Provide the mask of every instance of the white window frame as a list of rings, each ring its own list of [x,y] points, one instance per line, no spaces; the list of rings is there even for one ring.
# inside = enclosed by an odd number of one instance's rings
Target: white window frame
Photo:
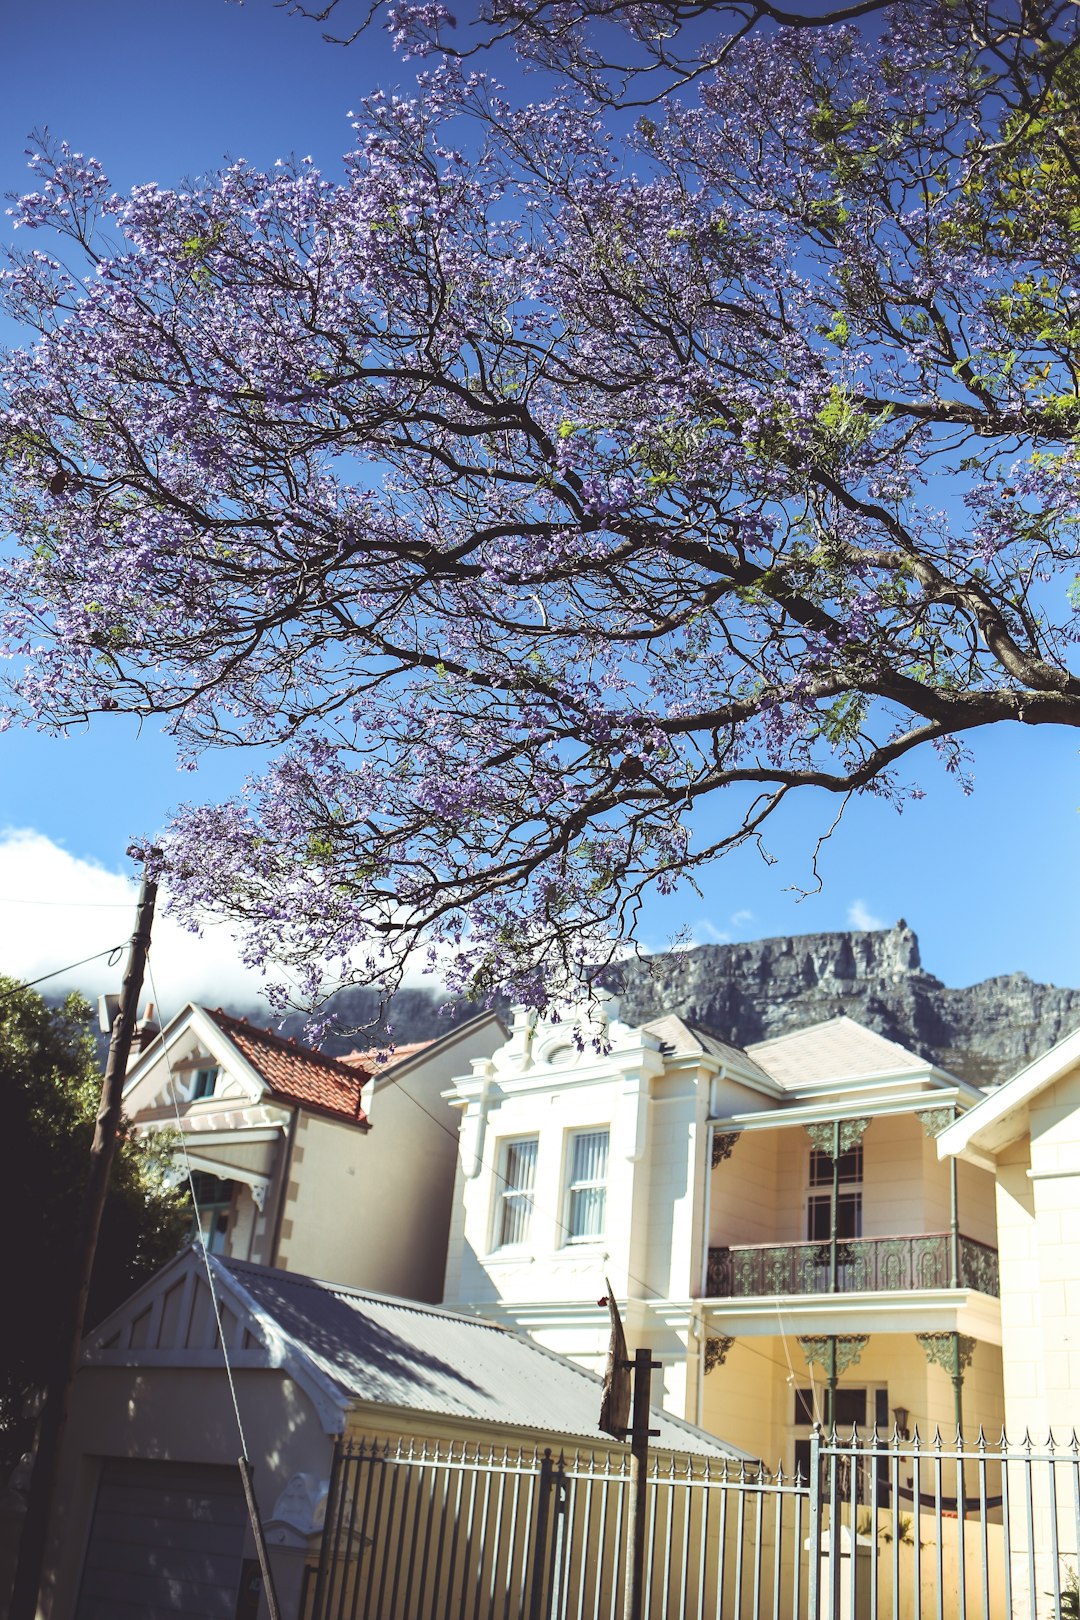
[[[492,1251],[519,1248],[528,1242],[535,1205],[536,1174],[540,1135],[532,1133],[504,1140],[500,1145],[492,1239]],[[531,1179],[527,1185],[512,1184],[510,1178],[511,1157],[513,1149],[532,1144]],[[507,1237],[508,1228],[512,1229],[512,1208],[521,1222],[521,1231],[516,1235]]]
[[[595,1244],[603,1242],[606,1235],[607,1215],[607,1186],[610,1163],[610,1125],[603,1124],[573,1130],[567,1133],[564,1214],[565,1245]],[[604,1173],[602,1177],[574,1179],[574,1167],[578,1141],[590,1136],[603,1136],[605,1140]],[[602,1195],[600,1230],[596,1232],[575,1233],[573,1226],[575,1195],[598,1190]]]
[[[220,1064],[210,1064],[196,1070],[192,1078],[191,1085],[190,1101],[203,1101],[211,1099],[215,1096],[222,1072]],[[199,1090],[200,1082],[206,1076],[206,1089]]]

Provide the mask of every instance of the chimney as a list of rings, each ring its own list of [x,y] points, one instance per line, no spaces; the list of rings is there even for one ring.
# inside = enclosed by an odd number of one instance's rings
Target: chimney
[[[133,1035],[129,1068],[161,1033],[161,1025],[154,1019],[155,1008],[153,1002],[148,1002],[143,1017],[137,1024]]]

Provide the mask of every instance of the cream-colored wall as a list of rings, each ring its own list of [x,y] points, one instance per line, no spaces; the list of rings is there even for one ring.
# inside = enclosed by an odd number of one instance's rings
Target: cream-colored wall
[[[1029,1106],[1029,1132],[1000,1153],[997,1162],[997,1210],[1001,1274],[1005,1388],[1009,1431],[1016,1437],[1026,1429],[1038,1440],[1049,1431],[1065,1437],[1080,1425],[1080,1247],[1077,1242],[1077,1224],[1080,1207],[1080,1072],[1073,1072],[1041,1092]]]
[[[1041,1093],[1030,1106],[1031,1161],[1030,1174],[1035,1196],[1035,1238],[1039,1259],[1039,1284],[1047,1424],[1062,1439],[1080,1427],[1080,1217],[1080,1071],[1075,1071]]]
[[[465,1061],[489,1056],[505,1038],[494,1018],[482,1028],[463,1030],[459,1040],[442,1043],[432,1057],[424,1054],[376,1079],[373,1095],[365,1088],[372,1128],[365,1141],[362,1177],[363,1228],[356,1234],[364,1251],[363,1287],[437,1303],[442,1299],[457,1158],[459,1115],[441,1095]]]
[[[788,1472],[794,1467],[796,1437],[805,1438],[809,1430],[794,1425],[794,1387],[816,1389],[822,1423],[826,1412],[826,1382],[821,1365],[809,1367],[796,1335],[736,1339],[724,1362],[703,1378],[703,1427],[739,1447],[751,1451],[774,1469],[780,1462]],[[909,1427],[918,1427],[921,1441],[932,1440],[938,1427],[948,1443],[955,1434],[954,1403],[951,1380],[939,1366],[930,1364],[914,1334],[871,1335],[858,1361],[842,1373],[838,1387],[886,1388],[889,1412],[900,1405],[909,1411]],[[969,1444],[977,1439],[980,1424],[989,1440],[999,1438],[1003,1420],[1000,1353],[996,1347],[979,1341],[963,1383],[964,1435]],[[868,1424],[874,1420],[873,1393],[868,1394]]]
[[[785,1244],[806,1241],[811,1142],[803,1126],[745,1133],[736,1141],[730,1157],[712,1171],[709,1245]],[[934,1144],[914,1114],[872,1117],[863,1139],[862,1234],[868,1238],[949,1231],[949,1165],[938,1161]],[[961,1233],[992,1246],[996,1243],[993,1178],[988,1172],[966,1164],[959,1167],[958,1200]]]
[[[712,1170],[709,1243],[711,1247],[797,1240],[786,1235],[789,1224],[784,1206],[792,1200],[791,1167],[793,1153],[788,1151],[787,1138],[794,1133],[769,1131],[744,1134],[736,1140],[729,1157]]]
[[[1043,1355],[1043,1332],[1038,1243],[1035,1219],[1035,1188],[1030,1176],[1030,1143],[1026,1136],[1003,1153],[998,1161],[997,1188],[997,1215],[1003,1347],[1003,1371],[1008,1428],[1017,1438],[1026,1430],[1037,1436],[1047,1427]]]
[[[78,1373],[64,1446],[48,1562],[48,1581],[39,1612],[43,1620],[70,1620],[80,1579],[102,1460],[110,1457],[235,1466],[241,1448],[224,1368],[203,1369],[90,1367]],[[281,1491],[298,1471],[327,1478],[333,1447],[305,1393],[287,1376],[277,1371],[238,1369],[233,1373],[255,1478],[255,1488],[262,1516],[268,1518]],[[294,1551],[271,1549],[271,1563],[284,1616],[297,1614],[304,1558]],[[250,1528],[245,1536],[244,1557],[256,1556]]]
[[[864,1169],[863,1182],[862,1230],[865,1238],[948,1231],[949,1224],[948,1172],[928,1149],[933,1146],[914,1114],[873,1118],[863,1138]]]
[[[368,1137],[360,1129],[301,1110],[297,1125],[285,1189],[277,1263],[282,1268],[353,1286],[363,1286],[373,1234],[364,1218],[367,1212],[364,1182],[371,1148]]]
[[[635,1208],[635,1191],[645,1181],[641,1168],[630,1155],[636,1146],[637,1078],[593,1071],[580,1076],[570,1071],[547,1089],[507,1090],[486,1111],[476,1157],[463,1145],[463,1163],[455,1194],[460,1209],[447,1270],[446,1302],[479,1306],[491,1301],[568,1301],[594,1299],[603,1293],[605,1275],[622,1297],[628,1292],[635,1219],[641,1224],[646,1212]],[[565,1230],[567,1181],[571,1138],[576,1131],[602,1127],[610,1130],[605,1233],[598,1243],[567,1243]],[[501,1180],[507,1143],[533,1135],[538,1138],[533,1209],[526,1241],[512,1247],[497,1246]],[[654,1104],[643,1100],[645,1153],[650,1152],[652,1131],[659,1125]]]
[[[653,1298],[686,1299],[699,1291],[700,1276],[695,1239],[698,1190],[695,1168],[700,1141],[702,1154],[707,1150],[701,1086],[696,1070],[682,1069],[654,1083],[650,1105],[650,1126],[646,1151],[638,1166],[632,1193],[633,1239],[629,1264],[628,1293]]]

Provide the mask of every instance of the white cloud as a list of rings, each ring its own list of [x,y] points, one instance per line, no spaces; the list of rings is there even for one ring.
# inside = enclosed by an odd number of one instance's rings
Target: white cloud
[[[849,927],[854,929],[871,931],[883,929],[886,925],[884,921],[870,912],[862,899],[856,899],[849,905],[847,919]]]
[[[754,920],[754,913],[748,909],[740,909],[733,913],[730,919],[732,927],[738,928],[746,925]]]
[[[41,986],[48,993],[78,989],[92,999],[104,991],[119,992],[128,940],[133,927],[137,888],[126,876],[77,857],[33,829],[0,829],[0,972],[29,982],[115,945],[121,946],[120,959],[110,966],[106,957],[69,969]],[[263,982],[261,975],[244,967],[227,932],[221,927],[209,928],[201,938],[188,932],[163,913],[160,901],[154,922],[151,955],[154,981],[167,1017],[188,1000],[246,1007],[254,1005]],[[144,981],[143,1001],[153,999],[149,983]]]

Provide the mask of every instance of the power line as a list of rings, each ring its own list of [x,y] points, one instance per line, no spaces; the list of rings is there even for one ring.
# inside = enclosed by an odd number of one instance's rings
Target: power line
[[[98,960],[103,957],[108,957],[110,966],[114,965],[120,958],[127,942],[124,942],[29,981],[21,982],[17,988],[0,997],[0,1004],[17,996],[23,989],[30,988],[67,973],[90,962]]]
[[[129,910],[134,901],[108,902],[66,900],[50,900],[31,897],[0,897],[0,904],[45,906],[46,907],[61,907],[65,909],[122,909]]]

